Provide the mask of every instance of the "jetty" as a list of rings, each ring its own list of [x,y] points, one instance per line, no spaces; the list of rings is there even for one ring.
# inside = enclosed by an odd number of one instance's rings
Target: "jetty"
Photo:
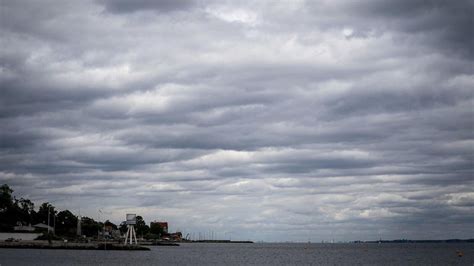
[[[180,244],[176,242],[166,241],[141,241],[140,243],[141,245],[158,246],[180,246]]]
[[[114,243],[77,243],[57,241],[53,241],[50,243],[47,241],[20,241],[18,242],[0,242],[0,248],[26,249],[59,249],[82,250],[117,250],[140,251],[146,251],[150,248],[137,245],[126,245]]]
[[[254,243],[253,241],[249,241],[227,240],[192,240],[191,243],[234,243],[249,244]]]

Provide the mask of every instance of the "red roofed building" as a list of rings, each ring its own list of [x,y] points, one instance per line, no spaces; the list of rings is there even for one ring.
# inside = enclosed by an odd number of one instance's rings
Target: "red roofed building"
[[[155,222],[151,222],[150,225],[151,226],[155,224],[157,224],[162,228],[164,233],[167,234],[168,232],[168,223],[166,222],[161,222],[153,221]]]

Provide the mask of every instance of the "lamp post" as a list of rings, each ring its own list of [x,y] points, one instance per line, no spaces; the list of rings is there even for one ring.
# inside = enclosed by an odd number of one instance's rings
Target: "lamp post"
[[[50,203],[47,204],[49,204],[48,209],[48,220],[47,218],[48,224],[48,234],[49,234],[51,230],[50,221],[50,211],[51,207],[52,207]],[[53,233],[55,233],[55,211],[53,211]]]
[[[100,227],[100,218],[101,218],[100,215],[102,211],[100,210],[102,209],[98,209],[98,222]],[[98,236],[97,240],[99,241],[100,232],[100,228],[99,226],[98,229]]]
[[[105,228],[105,222],[104,220],[102,231],[102,236],[104,240],[104,249],[106,249],[106,245]],[[100,226],[101,217],[100,214],[102,214],[102,209],[98,209],[98,221]],[[98,242],[99,240],[99,235],[100,227],[98,230]]]
[[[48,223],[48,229],[47,227],[48,233],[49,235],[50,231],[50,206],[48,206],[48,215],[47,219]]]

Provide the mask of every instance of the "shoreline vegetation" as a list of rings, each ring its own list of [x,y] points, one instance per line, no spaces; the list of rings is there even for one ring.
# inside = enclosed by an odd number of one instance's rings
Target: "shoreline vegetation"
[[[102,220],[97,221],[90,217],[85,216],[75,215],[71,210],[64,210],[60,211],[49,202],[42,203],[39,208],[35,208],[35,204],[30,200],[22,197],[18,199],[17,197],[13,195],[14,190],[7,184],[3,184],[0,188],[0,233],[8,233],[15,234],[19,233],[42,234],[34,239],[37,240],[64,240],[70,243],[82,243],[92,241],[111,241],[124,240],[124,236],[128,228],[125,220],[117,225],[104,217]],[[135,233],[147,241],[175,241],[179,242],[182,238],[181,232],[169,233],[167,229],[167,223],[164,228],[160,223],[152,222],[148,226],[142,216],[136,215]],[[13,235],[8,237],[12,241],[19,239],[30,240],[31,237],[16,237]]]
[[[0,188],[0,248],[33,248],[56,249],[100,249],[123,250],[134,250],[141,249],[122,244],[128,224],[124,221],[117,225],[108,220],[102,221],[96,221],[92,218],[84,216],[78,216],[68,210],[59,211],[50,202],[45,202],[36,209],[34,203],[28,199],[23,197],[19,199],[13,195],[14,190],[4,183]],[[152,222],[149,227],[141,216],[137,215],[135,228],[136,234],[141,236],[138,245],[157,246],[177,246],[181,243],[253,243],[252,241],[239,241],[208,239],[194,240],[183,238],[181,232],[169,233],[167,227],[167,223]]]

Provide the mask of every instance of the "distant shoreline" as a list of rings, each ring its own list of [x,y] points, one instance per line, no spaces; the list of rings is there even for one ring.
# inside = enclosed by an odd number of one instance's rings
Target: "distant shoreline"
[[[223,240],[194,240],[192,241],[187,241],[190,243],[255,243],[252,241],[241,241]]]
[[[348,243],[474,243],[474,239],[454,239],[434,240],[418,240],[402,239],[399,239],[395,240],[381,240],[361,241],[352,241]]]

